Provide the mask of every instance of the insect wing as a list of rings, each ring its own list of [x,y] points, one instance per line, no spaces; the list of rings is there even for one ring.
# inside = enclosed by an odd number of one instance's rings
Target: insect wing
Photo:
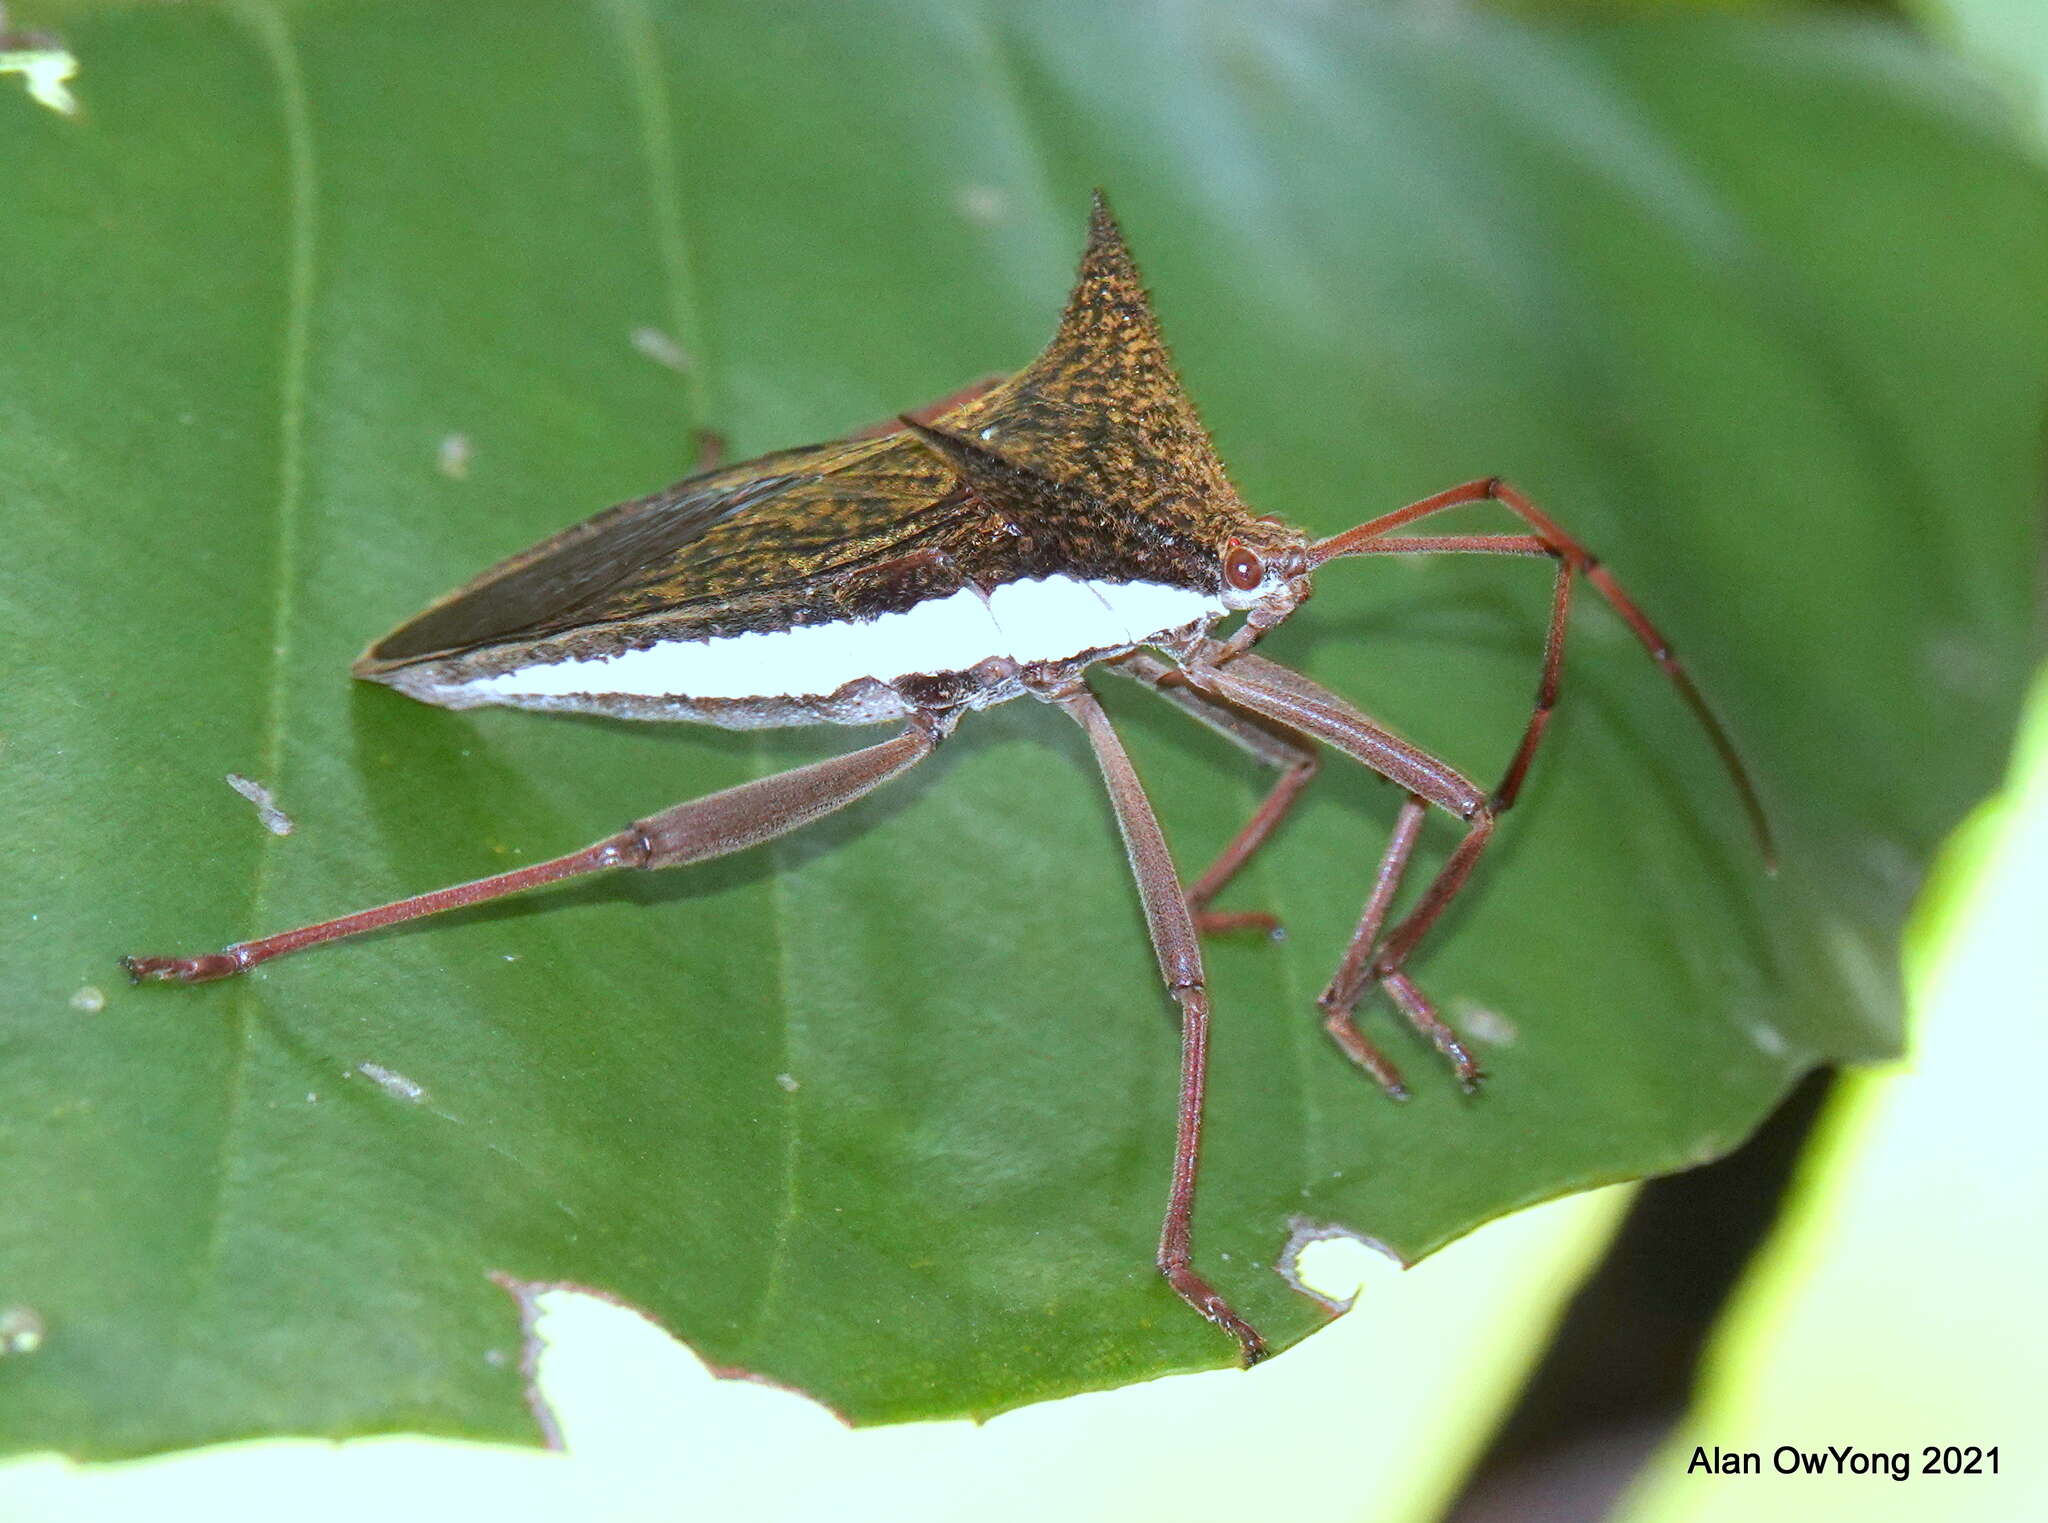
[[[371,676],[436,655],[541,639],[562,632],[699,606],[712,619],[723,602],[804,584],[836,556],[890,540],[908,513],[947,492],[952,481],[943,466],[900,437],[790,449],[689,478],[661,492],[607,509],[488,570],[379,640],[356,665],[357,676]]]

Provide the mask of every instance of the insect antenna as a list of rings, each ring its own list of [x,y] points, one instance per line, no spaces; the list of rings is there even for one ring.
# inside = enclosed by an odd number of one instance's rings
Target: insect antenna
[[[1670,642],[1597,558],[1517,489],[1496,477],[1458,485],[1313,544],[1307,560],[1310,571],[1334,559],[1367,554],[1471,553],[1546,556],[1559,564],[1558,584],[1546,640],[1544,669],[1536,706],[1495,800],[1498,809],[1511,805],[1544,731],[1557,696],[1572,577],[1582,575],[1620,617],[1666,675],[1706,735],[1736,791],[1767,871],[1776,874],[1778,859],[1773,833],[1759,792],[1728,731],[1674,652]],[[1498,502],[1535,531],[1527,536],[1495,534],[1396,536],[1391,532],[1451,508],[1488,501]]]

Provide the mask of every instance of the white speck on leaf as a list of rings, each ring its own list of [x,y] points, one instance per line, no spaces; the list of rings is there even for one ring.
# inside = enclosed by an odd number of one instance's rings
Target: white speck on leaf
[[[691,367],[691,358],[672,335],[653,327],[640,327],[631,333],[631,343],[639,353],[679,373],[687,373]]]
[[[1518,1039],[1519,1031],[1515,1023],[1498,1011],[1474,1001],[1461,999],[1451,1001],[1452,1023],[1474,1040],[1487,1046],[1498,1047],[1512,1046]]]
[[[422,1086],[404,1075],[376,1063],[364,1062],[358,1064],[356,1071],[376,1083],[389,1094],[412,1103],[418,1103],[424,1099],[426,1092]]]
[[[441,440],[437,455],[437,467],[441,474],[451,479],[462,480],[467,478],[473,450],[470,438],[466,434],[450,433]]]
[[[88,985],[80,988],[71,995],[68,1002],[71,1008],[82,1013],[97,1013],[105,1009],[106,999],[104,992],[96,986]]]
[[[273,793],[265,786],[238,773],[225,774],[225,781],[237,793],[255,805],[261,824],[274,835],[285,836],[292,834],[296,827],[291,818],[275,805]]]
[[[961,214],[969,220],[983,226],[991,226],[1002,220],[1007,210],[1007,201],[998,189],[984,184],[969,184],[961,187],[956,193],[956,204]]]
[[[45,1335],[45,1327],[40,1315],[32,1308],[18,1303],[0,1309],[0,1357],[23,1355],[34,1353],[42,1346]]]

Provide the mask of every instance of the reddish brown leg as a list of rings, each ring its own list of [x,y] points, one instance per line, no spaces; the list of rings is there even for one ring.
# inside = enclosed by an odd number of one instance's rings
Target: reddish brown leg
[[[1701,725],[1735,787],[1768,869],[1775,871],[1775,848],[1761,799],[1729,735],[1662,634],[1601,562],[1517,489],[1496,477],[1458,485],[1315,544],[1310,553],[1310,570],[1342,556],[1379,553],[1467,552],[1551,555],[1561,563],[1561,577],[1582,573],[1628,626],[1665,673]],[[1486,501],[1497,501],[1535,531],[1533,536],[1442,536],[1430,538],[1390,539],[1392,531],[1448,509]],[[1539,701],[1539,711],[1525,735],[1502,791],[1518,788],[1548,712]],[[1557,653],[1561,652],[1563,620],[1554,612],[1551,645],[1546,654],[1546,682],[1554,698]],[[1553,608],[1564,608],[1569,594],[1560,590]]]
[[[1346,989],[1333,981],[1318,1001],[1326,1011],[1353,1010],[1372,980],[1385,984],[1400,1009],[1452,1065],[1464,1089],[1474,1091],[1483,1077],[1466,1046],[1437,1015],[1433,1005],[1398,970],[1464,885],[1493,832],[1496,818],[1490,811],[1476,818],[1452,855],[1426,889],[1417,905],[1388,937],[1358,983]],[[1362,925],[1347,953],[1346,961],[1371,944]]]
[[[1277,938],[1283,934],[1278,918],[1263,912],[1218,912],[1209,908],[1215,898],[1273,834],[1320,767],[1314,744],[1299,732],[1270,722],[1258,722],[1189,685],[1177,666],[1139,650],[1123,658],[1110,667],[1146,684],[1185,712],[1258,759],[1280,769],[1280,777],[1252,816],[1187,893],[1199,932],[1210,935],[1252,930]]]
[[[1515,803],[1536,750],[1546,731],[1560,691],[1562,663],[1574,579],[1571,564],[1560,559],[1556,570],[1551,617],[1546,634],[1543,662],[1535,704],[1510,764],[1492,798],[1496,814],[1504,812]]]
[[[1356,998],[1346,1001],[1333,999],[1331,993],[1364,973],[1423,826],[1427,803],[1412,793],[1405,800],[1377,872],[1363,914],[1338,971],[1318,1001],[1325,1030],[1345,1054],[1367,1071],[1393,1099],[1407,1099],[1409,1093],[1397,1069],[1365,1036],[1355,1017]]]
[[[780,773],[675,806],[574,853],[534,865],[192,957],[126,957],[120,960],[132,980],[213,981],[306,947],[514,893],[566,878],[620,867],[661,868],[705,860],[749,847],[805,825],[850,803],[929,755],[949,724],[920,715],[900,736],[869,748]]]
[[[1185,669],[1190,682],[1241,707],[1284,723],[1349,755],[1406,789],[1410,794],[1338,973],[1319,1001],[1329,1033],[1397,1099],[1406,1093],[1398,1074],[1382,1056],[1355,1050],[1349,1036],[1357,1030],[1351,1014],[1366,983],[1395,969],[1462,886],[1492,833],[1495,813],[1486,795],[1449,765],[1387,731],[1340,698],[1300,675],[1250,653],[1235,654],[1222,664],[1208,664],[1214,650],[1195,649]],[[1467,835],[1377,956],[1373,950],[1410,858],[1421,819],[1415,800],[1436,804],[1467,823]],[[1469,1053],[1416,990],[1416,1001],[1396,1000],[1405,1015],[1446,1054],[1468,1090],[1482,1077]]]
[[[1059,701],[1088,734],[1106,784],[1140,894],[1158,964],[1170,995],[1180,1007],[1182,1036],[1181,1078],[1173,1174],[1157,1257],[1159,1270],[1182,1300],[1237,1339],[1245,1365],[1255,1363],[1267,1354],[1263,1338],[1192,1267],[1191,1231],[1204,1111],[1209,1013],[1198,934],[1161,829],[1140,782],[1104,710],[1085,687]]]
[[[1404,810],[1344,960],[1319,1001],[1333,1036],[1350,1051],[1344,1028],[1356,1031],[1351,1012],[1374,982],[1383,985],[1398,1008],[1453,1064],[1468,1090],[1481,1077],[1468,1051],[1402,967],[1465,883],[1493,831],[1496,818],[1515,804],[1558,699],[1574,578],[1584,573],[1668,675],[1705,730],[1737,790],[1768,868],[1775,865],[1774,847],[1759,797],[1726,731],[1662,635],[1597,559],[1515,489],[1495,478],[1463,484],[1321,542],[1311,550],[1310,568],[1343,556],[1373,554],[1468,553],[1547,556],[1558,562],[1536,701],[1502,781],[1480,809],[1466,810],[1455,796],[1416,791],[1467,819],[1469,832],[1405,918],[1380,942],[1380,932],[1412,850],[1417,817]],[[1240,676],[1264,682],[1280,712],[1295,704],[1356,730],[1357,714],[1296,675],[1244,654],[1242,642],[1212,652]],[[1392,531],[1446,509],[1487,500],[1499,501],[1537,532],[1532,535],[1454,535],[1395,537]],[[1370,739],[1352,754],[1398,780],[1382,763],[1386,748]],[[1402,765],[1425,768],[1433,759],[1420,752],[1394,758]],[[1232,694],[1240,703],[1266,713],[1243,693]],[[1314,725],[1297,720],[1310,733],[1331,740]]]
[[[1404,972],[1386,968],[1380,972],[1379,979],[1396,1005],[1415,1028],[1424,1033],[1452,1064],[1467,1092],[1474,1092],[1483,1077],[1464,1044],[1450,1026],[1441,1019],[1433,1004]]]
[[[1272,732],[1191,685],[1179,668],[1138,652],[1112,668],[1130,671],[1203,723],[1232,738],[1254,754],[1292,768],[1203,879],[1218,889],[1264,842],[1317,769],[1318,757],[1307,734],[1269,718]],[[1411,793],[1396,823],[1358,927],[1331,989],[1362,979],[1422,828],[1428,801]],[[1339,1002],[1327,989],[1319,1001],[1325,1030],[1340,1049],[1378,1082],[1391,1098],[1406,1099],[1409,1093],[1395,1065],[1367,1038],[1355,1019],[1356,996]],[[1200,929],[1209,931],[1201,912],[1200,884],[1188,895]],[[1274,923],[1269,916],[1218,917]],[[1269,664],[1252,657],[1255,670]]]
[[[1563,657],[1574,581],[1572,565],[1534,536],[1475,535],[1376,540],[1352,553],[1402,554],[1456,552],[1547,556],[1557,560],[1551,614],[1546,633],[1542,668],[1535,703],[1512,760],[1491,799],[1497,815],[1513,805],[1554,710],[1560,690]]]
[[[1183,670],[1193,686],[1344,752],[1404,788],[1468,822],[1487,810],[1487,797],[1475,784],[1438,758],[1386,730],[1338,696],[1296,672],[1251,653],[1237,654],[1225,664],[1209,664],[1210,650],[1198,647],[1188,654]]]

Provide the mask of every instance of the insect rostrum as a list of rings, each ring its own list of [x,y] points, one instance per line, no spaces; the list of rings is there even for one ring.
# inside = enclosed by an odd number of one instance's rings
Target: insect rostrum
[[[1089,735],[1121,829],[1166,989],[1180,1009],[1183,1038],[1177,1145],[1157,1265],[1178,1294],[1235,1338],[1247,1363],[1264,1355],[1262,1338],[1192,1266],[1191,1229],[1203,1112],[1209,1008],[1198,936],[1272,922],[1210,909],[1218,893],[1280,823],[1328,746],[1392,780],[1406,795],[1350,942],[1318,1004],[1335,1043],[1397,1099],[1407,1094],[1398,1072],[1357,1025],[1356,1007],[1376,989],[1437,1046],[1469,1089],[1481,1074],[1410,971],[1417,948],[1466,880],[1521,786],[1556,700],[1572,589],[1581,575],[1605,597],[1670,675],[1729,769],[1768,859],[1764,818],[1731,744],[1655,628],[1591,554],[1515,490],[1492,478],[1464,484],[1319,542],[1241,502],[1179,381],[1116,223],[1098,195],[1078,280],[1051,345],[1027,368],[873,432],[702,471],[666,491],[612,508],[487,571],[375,643],[354,673],[447,708],[492,704],[748,727],[821,723],[898,725],[882,743],[678,805],[564,857],[197,956],[123,958],[133,979],[216,980],[302,947],[588,872],[697,862],[762,842],[848,804],[927,757],[968,712],[1027,695],[1063,708]],[[1537,702],[1500,784],[1490,792],[1251,647],[1308,597],[1312,572],[1338,557],[1419,552],[1545,557],[1555,572]],[[1273,791],[1206,874],[1185,890],[1139,779],[1085,677],[1094,666],[1136,679],[1281,771]],[[1431,804],[1464,822],[1464,838],[1399,916],[1394,904]],[[1523,533],[1400,534],[1447,507],[1489,500],[1520,518]]]

